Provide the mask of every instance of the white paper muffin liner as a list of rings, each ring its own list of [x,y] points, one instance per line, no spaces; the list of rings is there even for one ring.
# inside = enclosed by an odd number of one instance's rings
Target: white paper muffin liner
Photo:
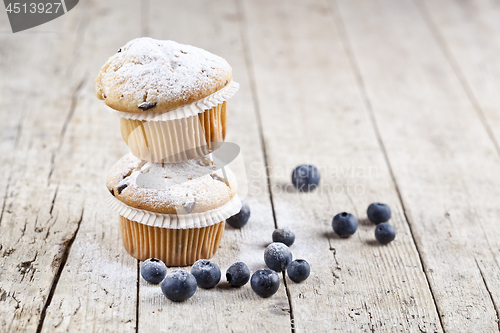
[[[183,118],[164,121],[149,121],[120,118],[120,125],[123,139],[127,144],[132,154],[140,159],[157,163],[161,162],[168,163],[180,162],[204,156],[215,150],[223,143],[225,138],[226,116],[226,104],[223,100],[223,102],[199,114]]]
[[[214,107],[226,101],[234,95],[239,89],[239,84],[231,80],[225,87],[210,95],[193,103],[181,106],[171,110],[163,111],[126,112],[118,111],[111,108],[107,108],[110,112],[122,118],[135,120],[156,121],[165,121],[186,118],[196,115]]]
[[[175,229],[200,228],[210,226],[225,220],[239,212],[241,208],[241,200],[237,194],[228,202],[221,207],[208,211],[200,213],[180,214],[161,214],[131,207],[122,202],[109,193],[107,200],[112,209],[116,211],[120,216],[136,222],[150,226],[157,227]]]
[[[223,221],[208,227],[200,228],[178,229],[161,228],[148,226],[119,216],[119,222],[122,239],[125,249],[130,255],[139,260],[143,261],[149,258],[156,258],[162,260],[168,267],[177,266],[185,266],[194,264],[198,259],[210,259],[216,252],[221,242],[224,232],[225,222]]]

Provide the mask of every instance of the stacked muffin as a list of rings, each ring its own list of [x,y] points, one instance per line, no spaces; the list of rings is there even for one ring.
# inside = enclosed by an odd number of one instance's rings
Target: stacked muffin
[[[180,266],[189,265],[202,258],[212,258],[220,243],[226,219],[239,212],[242,204],[236,193],[237,187],[235,177],[228,167],[216,168],[210,154],[222,145],[226,134],[226,102],[238,89],[238,84],[233,81],[231,68],[225,60],[202,49],[169,41],[162,41],[149,38],[138,38],[129,42],[110,58],[102,68],[95,81],[96,96],[104,101],[119,118],[122,136],[131,151],[115,164],[107,178],[107,185],[111,207],[118,212],[123,242],[126,249],[133,257],[142,260],[153,257],[161,259],[169,266]]]

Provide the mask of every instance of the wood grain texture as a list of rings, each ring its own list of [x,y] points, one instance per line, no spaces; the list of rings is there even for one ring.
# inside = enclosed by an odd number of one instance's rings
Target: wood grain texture
[[[74,51],[70,71],[73,78],[85,77],[74,105],[74,114],[67,126],[66,138],[54,162],[55,166],[53,181],[65,186],[68,190],[64,198],[83,196],[84,213],[79,232],[76,236],[63,271],[59,279],[50,304],[47,309],[42,328],[43,332],[87,331],[112,332],[136,332],[137,261],[126,253],[122,244],[116,215],[106,204],[105,179],[110,168],[128,150],[120,135],[118,121],[94,95],[94,79],[104,62],[127,40],[140,35],[140,23],[127,25],[118,24],[140,11],[140,1],[123,1],[105,2],[93,1],[80,4],[73,10],[84,14],[78,28],[79,38]],[[124,6],[119,10],[115,10],[119,6]]]
[[[441,327],[419,258],[395,188],[357,84],[356,77],[338,34],[331,9],[326,1],[291,1],[287,7],[273,2],[261,1],[257,2],[244,2],[249,50],[254,70],[255,82],[271,174],[273,199],[278,227],[291,227],[296,233],[296,243],[291,247],[294,257],[308,260],[312,270],[310,278],[299,285],[288,280],[296,331],[440,331]],[[369,204],[376,201],[385,202],[393,208],[392,223],[397,231],[397,239],[389,246],[382,246],[374,239],[374,225],[366,219],[366,210]],[[322,177],[320,187],[312,193],[299,193],[291,186],[290,177],[294,167],[305,163],[316,165],[320,170]],[[361,220],[356,235],[348,239],[341,239],[333,233],[331,222],[334,215],[343,211],[351,212]]]
[[[500,4],[496,1],[482,0],[454,1],[435,2],[431,1],[416,1],[417,4],[444,52],[472,103],[486,127],[491,134],[499,151],[500,133],[500,97],[498,93],[500,89],[500,63],[498,56],[500,49],[500,38],[498,32],[500,28]]]
[[[470,99],[428,25],[413,2],[382,0],[368,3],[360,1],[339,1],[339,7],[372,110],[402,197],[405,209],[432,288],[445,330],[455,332],[498,331],[498,319],[490,293],[484,282],[484,268],[498,265],[494,257],[498,250],[497,243],[488,242],[496,233],[499,210],[497,203],[499,191],[497,179],[500,168],[500,160],[493,143]]]
[[[0,219],[0,331],[5,332],[36,331],[43,309],[47,300],[61,264],[64,260],[67,249],[82,219],[84,194],[70,195],[76,184],[53,182],[54,162],[65,139],[67,124],[72,115],[74,97],[78,94],[80,78],[68,81],[66,69],[70,63],[77,38],[77,24],[81,16],[75,12],[74,19],[54,21],[27,33],[4,33],[0,34],[1,48],[0,114],[2,126],[2,170],[3,178],[0,190],[3,204]],[[8,31],[8,24],[2,17],[1,30]],[[64,176],[71,178],[71,173]]]
[[[498,92],[500,88],[500,60],[498,56],[500,52],[500,38],[498,32],[500,28],[500,3],[493,1],[444,1],[440,2],[424,1],[419,1],[418,4],[422,14],[429,24],[434,34],[462,85],[485,128],[489,133],[499,153],[500,125],[500,98]],[[495,307],[498,316],[500,316],[500,287],[499,283],[500,271],[500,259],[498,255],[500,251],[500,231],[498,227],[494,227],[485,231],[485,236],[492,251],[491,256],[476,258],[476,262]],[[498,219],[494,211],[488,215],[493,220]]]
[[[139,331],[240,332],[386,331],[403,332],[499,332],[500,298],[500,248],[499,209],[500,71],[500,5],[492,0],[318,0],[277,2],[238,0],[155,0],[89,1],[81,2],[65,16],[25,32],[12,34],[5,12],[0,13],[0,166],[4,176],[0,184],[0,332],[63,332],[70,331],[131,332]],[[228,60],[241,90],[228,103],[228,140],[242,147],[240,159],[231,164],[253,213],[247,226],[239,230],[226,225],[224,238],[214,260],[222,270],[222,282],[212,290],[199,289],[186,303],[172,303],[163,296],[160,289],[139,279],[138,262],[123,250],[116,214],[106,205],[104,180],[111,166],[127,151],[117,120],[94,95],[94,79],[105,60],[128,41],[141,35],[199,46]],[[280,289],[272,298],[261,299],[247,286],[231,289],[225,281],[225,270],[236,261],[245,261],[252,272],[264,267],[263,253],[276,226],[293,228],[297,241],[291,248],[295,258],[308,259],[312,270],[311,277],[300,285],[282,277]],[[376,200],[391,205],[397,236],[393,243],[383,247],[374,240],[374,227],[366,218],[366,207]],[[289,181],[293,167],[306,162],[318,166],[322,176],[321,187],[312,193],[297,193]],[[361,220],[356,235],[342,240],[332,232],[331,219],[340,211],[352,212]]]
[[[225,280],[225,271],[232,264],[238,261],[244,261],[252,272],[265,267],[263,256],[265,247],[272,241],[271,236],[274,226],[263,157],[254,105],[249,85],[248,70],[244,61],[243,48],[240,37],[240,17],[233,1],[168,1],[151,1],[148,30],[151,37],[159,39],[172,39],[178,42],[203,48],[226,59],[232,67],[234,80],[240,84],[240,90],[228,103],[228,121],[226,141],[238,144],[241,148],[241,162],[230,165],[237,176],[240,188],[248,181],[248,195],[245,199],[251,207],[251,217],[247,225],[241,229],[235,229],[226,224],[226,229],[220,248],[212,260],[220,266],[222,273],[221,283],[213,289],[207,290],[199,288],[193,297],[183,303],[174,303],[165,298],[158,286],[147,285],[141,278],[139,297],[139,332],[179,330],[190,332],[290,332],[290,309],[283,283],[277,293],[271,298],[262,299],[253,292],[249,283],[241,288],[230,288]],[[191,270],[189,266],[180,269]]]

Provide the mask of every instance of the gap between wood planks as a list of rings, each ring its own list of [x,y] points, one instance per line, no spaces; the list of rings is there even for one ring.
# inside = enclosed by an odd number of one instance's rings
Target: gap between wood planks
[[[427,286],[432,296],[434,307],[439,319],[441,330],[445,332],[441,314],[438,307],[435,295],[430,283],[428,274],[417,243],[415,240],[414,232],[408,218],[404,201],[403,201],[399,186],[394,175],[394,173],[388,157],[386,149],[381,137],[380,132],[371,103],[368,96],[362,75],[352,50],[348,35],[336,0],[329,0],[328,4],[334,20],[334,23],[338,30],[340,38],[346,54],[349,59],[353,71],[355,75],[362,98],[369,115],[370,121],[372,125],[379,145],[381,150],[391,178],[397,193],[398,199],[402,207],[405,220],[409,228],[412,239],[418,254],[419,261],[426,280]]]
[[[4,198],[1,211],[0,214],[0,226],[2,221],[5,209],[5,207],[7,199],[8,192],[11,179],[11,175],[9,173],[9,176],[7,180],[6,187],[4,195]]]
[[[500,146],[486,117],[484,112],[479,103],[458,62],[453,55],[448,46],[437,25],[433,20],[425,4],[422,0],[413,0],[413,2],[417,8],[419,13],[428,27],[431,34],[436,41],[446,60],[449,64],[453,72],[456,76],[462,88],[479,118],[481,123],[487,132],[489,138],[492,142],[498,155],[500,155]],[[474,258],[478,269],[485,287],[496,312],[498,327],[500,332],[500,312],[486,281],[482,270],[476,258]]]
[[[68,241],[60,260],[60,264],[52,282],[49,293],[41,311],[40,317],[36,332],[39,333],[42,331],[43,325],[47,310],[50,305],[58,283],[60,277],[64,269],[73,243],[79,231],[83,218],[85,202],[83,202],[81,214],[77,224],[77,227],[73,235]],[[51,177],[55,168],[55,159],[59,152],[62,146],[67,128],[74,114],[78,99],[78,94],[81,90],[87,78],[83,77],[72,94],[70,107],[62,128],[61,131],[58,145],[52,154],[50,164],[50,169],[47,186],[51,185],[50,184]],[[56,199],[59,186],[57,186],[51,203],[50,214],[52,216],[53,207]]]
[[[22,132],[23,125],[22,127],[24,117],[26,112],[24,107],[21,114],[21,115],[19,119],[19,123],[17,127],[16,136],[14,147],[14,151],[17,150],[17,149]],[[5,207],[8,195],[8,192],[11,180],[11,169],[9,169],[9,175],[7,178],[6,186],[4,196],[2,207],[0,214],[0,225],[1,225],[5,209]],[[15,158],[14,158],[11,165],[14,165]]]
[[[2,207],[0,214],[0,225],[1,225],[5,209],[5,207],[8,195],[8,192],[12,176],[11,175],[11,169],[9,169],[9,175],[7,178],[6,186],[4,196]],[[14,147],[14,151],[17,150],[18,145],[19,143],[19,139],[22,133],[22,130],[23,126],[22,126],[25,113],[26,113],[25,109],[24,107],[21,115],[19,119],[19,123],[17,127],[16,137]],[[15,156],[14,158],[11,165],[14,165],[15,160]]]
[[[137,260],[137,272],[136,279],[137,277],[136,286],[136,319],[135,332],[138,333],[139,327],[139,309],[140,297],[139,299],[140,293],[140,260]]]
[[[67,245],[65,248],[60,260],[60,264],[52,282],[48,296],[44,305],[41,312],[39,322],[35,333],[39,333],[42,331],[43,325],[45,318],[47,309],[50,305],[58,283],[60,277],[63,271],[67,261],[73,243],[79,231],[82,220],[83,220],[84,209],[82,206],[82,211],[75,232],[71,238],[67,241]]]
[[[76,230],[72,236],[67,242],[67,244],[60,259],[60,263],[57,271],[54,277],[46,300],[41,311],[39,321],[37,326],[36,333],[40,333],[42,330],[47,310],[50,305],[59,281],[66,264],[73,244],[77,236],[83,219],[85,203],[85,200],[82,205],[82,210],[78,221]],[[79,94],[85,84],[88,75],[84,74],[72,94],[70,106],[65,120],[61,129],[58,146],[56,148],[52,153],[50,164],[50,169],[47,181],[47,186],[50,186],[51,178],[55,169],[55,160],[60,151],[64,141],[67,128],[74,115],[78,101]],[[77,30],[77,41],[82,39],[85,31],[89,24],[88,11],[86,9]],[[57,185],[54,196],[51,203],[50,214],[52,216],[53,209],[59,188],[59,185]],[[74,53],[81,43],[76,43]],[[20,128],[18,131],[18,137],[20,134]],[[16,137],[16,146],[18,141]],[[22,120],[20,124],[21,127]],[[6,201],[7,194],[5,198]]]
[[[150,11],[150,0],[142,0],[140,8],[140,16],[141,24],[140,28],[142,37],[149,37],[150,33],[149,23]],[[140,313],[139,309],[140,299],[140,266],[141,268],[140,260],[137,259],[137,266],[136,297],[136,311],[135,316],[136,314],[135,332],[138,333],[139,329],[139,321]]]
[[[471,103],[487,133],[495,148],[498,155],[500,155],[500,146],[495,137],[491,127],[481,107],[456,59],[452,54],[447,45],[437,26],[432,19],[424,3],[420,0],[413,0],[420,14],[423,18],[429,29],[432,35],[435,39],[445,58],[448,62],[452,70],[456,76],[461,86]]]
[[[478,258],[474,258],[475,261],[478,269],[480,273],[481,278],[484,284],[489,295],[491,301],[495,309],[497,316],[497,321],[499,330],[500,332],[500,322],[499,317],[500,319],[499,310],[499,309],[496,303],[495,302],[493,295],[487,283],[482,270],[477,259]]]
[[[247,22],[243,7],[241,0],[235,0],[238,15],[241,19],[239,20],[240,34],[242,42],[244,58],[248,71],[251,95],[255,109],[259,135],[262,147],[263,156],[265,167],[267,184],[271,206],[275,229],[278,228],[274,205],[271,185],[270,181],[269,168],[265,141],[263,132],[260,106],[256,87],[254,69],[252,61],[250,58],[251,56],[247,30]],[[294,323],[295,323],[293,307],[292,308],[291,294],[287,284],[285,272],[282,272],[282,276],[285,289],[290,310],[289,314],[290,316],[291,333],[295,333],[295,328]]]

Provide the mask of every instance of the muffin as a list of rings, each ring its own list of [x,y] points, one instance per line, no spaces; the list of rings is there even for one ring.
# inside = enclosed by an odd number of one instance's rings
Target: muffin
[[[193,264],[196,260],[212,258],[220,243],[224,231],[225,219],[239,212],[242,204],[236,193],[237,189],[235,176],[227,166],[217,170],[210,159],[206,157],[175,163],[154,163],[141,160],[130,153],[120,159],[112,168],[106,180],[106,184],[110,194],[109,201],[112,208],[118,212],[123,244],[128,253],[141,261],[153,257],[161,259],[168,266],[183,266]]]
[[[170,41],[163,41],[150,38],[139,38],[126,43],[114,56],[110,57],[99,73],[95,81],[95,92],[97,97],[103,100],[120,119],[122,137],[129,147],[132,154],[143,160],[154,162],[179,162],[204,156],[218,148],[226,136],[226,102],[238,89],[239,85],[232,80],[232,70],[230,65],[222,58],[199,48]]]

